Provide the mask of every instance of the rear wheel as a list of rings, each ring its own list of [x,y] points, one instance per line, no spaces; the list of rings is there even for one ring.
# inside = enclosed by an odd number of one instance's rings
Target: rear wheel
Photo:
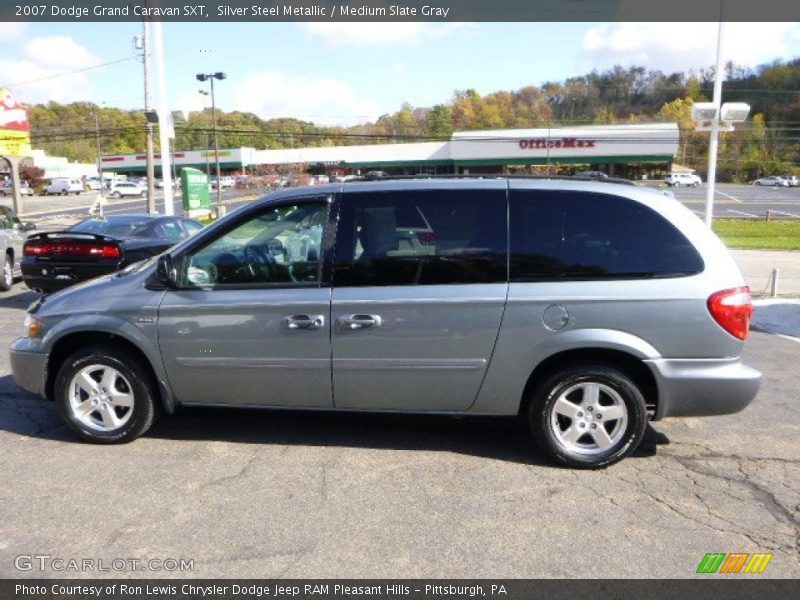
[[[10,254],[6,253],[3,265],[2,276],[0,279],[0,291],[9,291],[13,284],[13,260]]]
[[[112,346],[93,345],[76,352],[67,359],[58,371],[54,389],[57,408],[68,426],[82,439],[97,443],[122,443],[132,441],[147,431],[155,420],[157,409],[157,393],[148,370],[137,357]]]
[[[112,198],[118,199],[121,198],[121,194],[117,191],[114,192],[110,194]]]
[[[551,459],[566,466],[589,469],[604,468],[628,456],[638,445],[643,437],[647,421],[645,402],[640,390],[626,374],[611,366],[586,364],[566,368],[554,374],[533,391],[528,413],[529,423],[535,440]]]

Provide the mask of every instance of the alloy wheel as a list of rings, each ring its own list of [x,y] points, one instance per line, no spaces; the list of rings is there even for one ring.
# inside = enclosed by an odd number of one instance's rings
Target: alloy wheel
[[[602,383],[589,381],[576,384],[563,391],[553,404],[550,416],[550,428],[559,444],[570,453],[589,455],[600,454],[615,446],[625,435],[628,422],[628,409],[620,394],[611,387]]]
[[[81,369],[71,380],[68,388],[69,408],[75,420],[94,431],[103,432],[115,431],[127,423],[133,414],[134,400],[133,388],[128,380],[115,368],[101,364],[94,364]]]

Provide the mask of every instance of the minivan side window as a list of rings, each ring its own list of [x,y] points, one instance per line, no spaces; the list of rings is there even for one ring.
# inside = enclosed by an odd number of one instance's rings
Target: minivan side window
[[[630,199],[609,194],[569,191],[515,190],[510,193],[510,277],[512,281],[527,281],[573,279],[657,278],[687,276],[701,272],[704,268],[703,260],[693,246],[678,229],[651,208]]]
[[[465,284],[505,282],[507,277],[507,205],[504,190],[407,190],[395,192],[371,192],[345,194],[341,204],[333,269],[333,283],[337,286],[371,286]]]
[[[328,201],[321,200],[271,208],[239,225],[187,256],[183,284],[187,287],[219,287],[248,285],[255,286],[318,285],[321,274],[323,232],[327,215]]]

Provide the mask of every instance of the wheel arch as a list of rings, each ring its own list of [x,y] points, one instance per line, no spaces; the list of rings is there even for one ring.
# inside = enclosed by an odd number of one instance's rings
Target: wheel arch
[[[95,330],[81,330],[68,332],[53,342],[48,357],[45,384],[45,396],[50,400],[54,400],[54,388],[56,376],[64,362],[76,349],[93,344],[109,344],[122,348],[139,359],[147,370],[153,384],[158,394],[158,399],[165,412],[172,414],[176,409],[176,403],[163,378],[159,374],[148,354],[136,343],[127,337],[116,332]]]
[[[535,387],[541,384],[554,373],[566,367],[582,364],[600,364],[610,366],[618,369],[627,375],[636,385],[644,397],[648,414],[652,416],[656,414],[658,402],[658,387],[655,377],[649,367],[643,362],[642,358],[628,352],[619,349],[599,347],[586,347],[565,350],[552,354],[537,364],[530,374],[524,388],[519,411],[520,416],[526,413],[532,399]]]

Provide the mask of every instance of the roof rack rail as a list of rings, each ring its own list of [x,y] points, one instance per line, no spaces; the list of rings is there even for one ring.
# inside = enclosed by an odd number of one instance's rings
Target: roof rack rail
[[[627,185],[637,185],[632,181],[620,178],[597,178],[589,176],[575,175],[528,175],[485,173],[472,173],[468,174],[429,174],[407,175],[369,175],[347,180],[347,183],[355,182],[380,181],[416,180],[435,179],[513,179],[546,180],[586,181]]]

